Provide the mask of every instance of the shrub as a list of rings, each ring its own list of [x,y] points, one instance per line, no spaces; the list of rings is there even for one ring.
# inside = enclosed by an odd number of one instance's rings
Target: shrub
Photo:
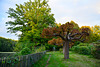
[[[73,51],[79,53],[79,54],[90,55],[91,53],[91,48],[87,46],[74,46],[72,49]]]
[[[63,46],[54,45],[46,44],[45,45],[46,50],[52,51],[53,49],[54,46],[56,51],[63,47]]]
[[[39,47],[38,47],[34,50],[35,52],[36,53],[45,51],[45,46],[41,46]]]
[[[89,44],[87,43],[81,43],[77,46],[89,46]]]
[[[82,42],[78,41],[75,41],[74,45],[72,46],[76,46]]]
[[[85,46],[81,46],[79,52],[80,54],[89,55],[91,54],[91,49],[90,51],[89,47]]]
[[[63,48],[60,48],[59,51],[61,53],[63,53]]]
[[[24,48],[20,51],[21,55],[26,55],[31,53],[31,50],[27,47]]]
[[[71,49],[72,51],[77,52],[79,51],[79,46],[73,46]]]
[[[14,48],[13,46],[14,50],[12,51],[18,52],[22,50],[24,47],[25,49],[25,44],[22,42],[18,42],[15,46]]]
[[[100,44],[96,44],[94,48],[92,49],[92,53],[93,57],[98,58],[96,59],[100,59]]]
[[[36,44],[34,43],[32,43],[28,41],[24,42],[19,42],[15,45],[14,50],[14,51],[18,52],[22,50],[23,48],[27,47],[32,50],[33,50],[33,49]]]

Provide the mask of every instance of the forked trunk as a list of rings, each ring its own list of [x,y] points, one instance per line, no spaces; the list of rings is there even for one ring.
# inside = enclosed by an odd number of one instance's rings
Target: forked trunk
[[[69,43],[70,42],[66,41],[64,47],[64,59],[69,59]]]

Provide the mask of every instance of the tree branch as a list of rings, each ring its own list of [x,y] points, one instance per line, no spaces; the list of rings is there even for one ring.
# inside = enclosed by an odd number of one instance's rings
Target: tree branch
[[[65,39],[62,35],[58,34],[57,35],[56,33],[52,35],[57,36],[58,36],[62,38],[64,41]]]
[[[86,39],[81,40],[79,39],[78,41],[84,42],[85,40]]]
[[[68,40],[72,40],[71,39],[70,35],[73,33],[69,33],[67,36]]]
[[[83,33],[76,33],[72,35],[70,35],[70,37],[74,37],[76,35],[81,35]]]
[[[72,37],[69,38],[72,40],[79,40],[83,35],[82,33],[81,36],[72,38]]]

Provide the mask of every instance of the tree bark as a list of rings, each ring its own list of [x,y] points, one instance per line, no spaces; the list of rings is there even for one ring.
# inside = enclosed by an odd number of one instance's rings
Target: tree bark
[[[65,48],[64,47],[65,43],[63,46],[63,55],[65,52]]]
[[[69,59],[69,43],[70,42],[66,41],[64,47],[64,59]]]
[[[63,55],[65,50],[64,49],[65,45],[64,47],[65,43],[63,41]]]

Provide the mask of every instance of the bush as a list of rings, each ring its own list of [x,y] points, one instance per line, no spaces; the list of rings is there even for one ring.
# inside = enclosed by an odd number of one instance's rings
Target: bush
[[[80,44],[82,42],[78,41],[75,41],[74,45],[72,46],[76,46]]]
[[[89,55],[91,54],[91,49],[90,51],[89,47],[85,46],[81,46],[79,52],[80,54]]]
[[[78,52],[80,47],[78,46],[74,46],[70,49],[73,50],[71,51]]]
[[[79,53],[79,54],[90,55],[91,53],[91,48],[87,46],[74,46],[72,49],[73,51]]]
[[[24,42],[19,42],[15,45],[14,50],[14,51],[18,52],[22,50],[23,48],[27,47],[32,50],[32,48],[37,44],[33,43],[32,43],[28,41]]]
[[[60,48],[59,51],[61,53],[63,53],[63,48]]]
[[[45,44],[45,46],[46,50],[53,51],[53,47],[55,47],[55,50],[58,51],[60,51],[58,50],[64,46],[53,45],[49,44]]]
[[[34,51],[36,53],[45,51],[45,46],[39,46],[41,47],[37,47]]]
[[[27,47],[24,48],[20,51],[21,55],[26,55],[31,53],[31,50]]]
[[[77,46],[89,46],[89,44],[87,43],[81,43]]]
[[[91,52],[92,52],[93,57],[94,57],[98,59],[100,59],[100,44],[96,44],[94,48],[93,48]]]

